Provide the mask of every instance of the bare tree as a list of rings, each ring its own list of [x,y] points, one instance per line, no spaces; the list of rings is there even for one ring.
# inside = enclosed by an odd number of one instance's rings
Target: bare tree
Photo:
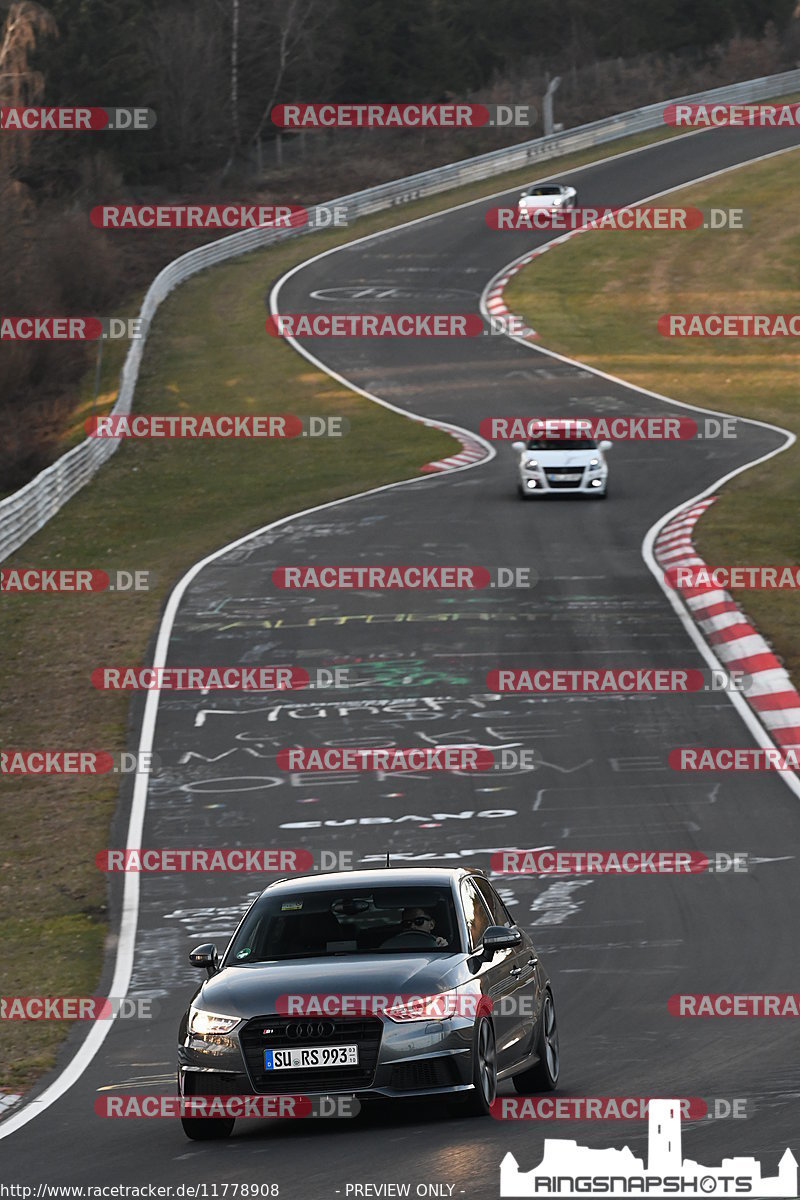
[[[224,137],[225,56],[219,40],[219,19],[214,6],[188,3],[172,8],[163,8],[155,14],[145,36],[144,49],[151,72],[153,102],[159,117],[158,126],[163,147],[174,175],[174,184],[180,191],[187,163],[211,163],[218,154]]]
[[[50,13],[32,0],[21,0],[11,5],[0,38],[0,104],[4,107],[23,107],[37,103],[43,97],[45,82],[42,73],[31,68],[28,59],[42,37],[57,36],[56,22]],[[19,163],[27,160],[30,150],[30,139],[26,137],[14,138],[0,138],[0,170],[11,171]]]

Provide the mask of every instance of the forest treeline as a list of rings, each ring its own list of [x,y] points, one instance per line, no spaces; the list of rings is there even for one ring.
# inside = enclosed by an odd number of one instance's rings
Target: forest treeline
[[[555,120],[567,127],[670,96],[793,68],[800,59],[800,2],[787,0],[651,0],[645,5],[618,0],[403,0],[156,0],[0,0],[0,106],[43,105],[153,108],[158,118],[154,129],[143,133],[0,133],[0,314],[108,313],[174,256],[198,241],[197,235],[157,234],[118,237],[92,228],[87,217],[92,205],[117,199],[239,198],[312,202],[538,134],[515,131],[345,131],[278,136],[269,114],[275,104],[293,101],[446,101],[456,99],[537,105],[551,77],[562,78],[555,99]],[[76,381],[89,362],[87,347],[0,343],[0,493],[17,487],[54,457],[74,399]]]

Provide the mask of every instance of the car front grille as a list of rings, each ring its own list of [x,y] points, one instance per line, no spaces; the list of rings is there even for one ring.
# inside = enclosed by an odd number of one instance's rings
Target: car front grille
[[[584,475],[585,468],[582,465],[577,467],[551,467],[546,469],[545,474],[550,488],[580,488]],[[579,478],[573,479],[565,478],[565,476],[576,476]]]
[[[314,1021],[264,1015],[250,1020],[241,1031],[240,1038],[246,1065],[256,1092],[267,1094],[304,1094],[308,1092],[345,1091],[369,1087],[375,1072],[383,1027],[379,1019],[342,1019]],[[358,1066],[266,1071],[264,1067],[264,1049],[296,1048],[305,1044],[332,1046],[343,1044],[357,1044],[359,1053]],[[297,1037],[298,1027],[312,1026],[311,1034]]]

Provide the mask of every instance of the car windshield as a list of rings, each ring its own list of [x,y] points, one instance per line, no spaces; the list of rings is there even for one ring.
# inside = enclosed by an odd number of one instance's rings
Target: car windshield
[[[526,194],[532,196],[549,196],[561,194],[561,187],[557,185],[548,185],[546,186],[538,186],[530,188]]]
[[[400,953],[452,952],[460,948],[460,936],[450,887],[408,886],[350,887],[266,892],[251,908],[226,955],[226,965],[237,966],[257,962],[342,955],[366,955]]]
[[[527,449],[543,451],[550,450],[582,450],[593,449],[597,447],[596,439],[584,437],[582,438],[530,438],[527,443]]]

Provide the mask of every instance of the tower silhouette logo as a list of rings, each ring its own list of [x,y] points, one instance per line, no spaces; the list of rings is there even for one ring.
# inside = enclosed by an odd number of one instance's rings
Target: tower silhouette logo
[[[541,1165],[523,1173],[512,1153],[507,1153],[500,1165],[500,1194],[502,1198],[527,1197],[567,1199],[595,1195],[607,1197],[635,1196],[658,1197],[751,1197],[755,1200],[771,1197],[794,1199],[798,1197],[798,1163],[788,1147],[780,1160],[777,1176],[763,1176],[760,1162],[753,1157],[725,1158],[719,1167],[706,1167],[682,1156],[680,1101],[671,1099],[652,1099],[648,1111],[649,1130],[647,1164],[628,1149],[592,1149],[566,1139],[545,1139]]]

